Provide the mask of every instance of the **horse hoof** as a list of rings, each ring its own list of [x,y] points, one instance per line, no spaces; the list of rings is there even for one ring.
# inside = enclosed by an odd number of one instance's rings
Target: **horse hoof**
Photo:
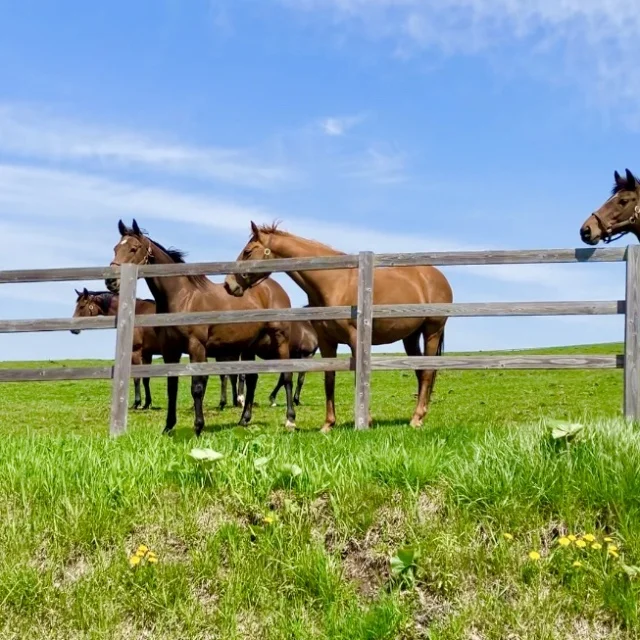
[[[292,432],[296,430],[297,427],[296,426],[295,422],[293,422],[287,419],[286,423],[285,424],[285,429]]]
[[[238,400],[238,406],[243,407],[244,407],[245,401],[245,400],[244,396],[240,395],[242,396],[238,396],[237,402]]]
[[[144,411],[146,411],[150,409],[151,408],[151,404],[149,404],[145,405],[142,409]]]
[[[326,434],[330,433],[332,430],[332,426],[327,424],[325,424],[320,430],[321,433]]]
[[[174,427],[172,427],[166,426],[163,431],[163,435],[172,436],[174,432]]]
[[[277,407],[277,403],[275,401],[271,401],[270,405],[272,408]]]
[[[422,427],[422,420],[419,420],[415,418],[413,418],[410,423],[410,426],[413,428],[418,429]]]

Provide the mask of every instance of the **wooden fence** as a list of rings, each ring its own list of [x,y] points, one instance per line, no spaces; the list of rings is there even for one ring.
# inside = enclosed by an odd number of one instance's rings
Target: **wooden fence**
[[[356,370],[355,428],[366,430],[368,423],[371,372],[376,370],[455,369],[596,369],[624,368],[624,415],[631,420],[640,420],[640,299],[640,245],[623,248],[590,248],[551,250],[448,252],[401,254],[376,254],[365,252],[355,255],[247,262],[225,262],[161,265],[124,265],[118,268],[88,268],[0,271],[0,284],[88,280],[120,277],[120,301],[118,317],[72,318],[29,320],[0,320],[0,333],[56,331],[117,328],[115,361],[113,366],[68,368],[20,369],[0,369],[0,382],[54,380],[113,379],[110,434],[117,435],[126,430],[130,377],[155,377],[257,373],[340,371]],[[373,319],[430,316],[467,317],[514,316],[609,315],[625,314],[625,346],[623,355],[521,356],[376,356],[370,355]],[[375,267],[434,265],[440,266],[619,262],[626,261],[626,299],[622,301],[476,303],[373,305],[373,273]],[[140,327],[271,321],[332,320],[356,319],[359,340],[355,359],[331,358],[324,359],[178,364],[131,365],[131,352],[134,323]],[[178,313],[134,316],[137,279],[144,276],[214,275],[336,269],[357,268],[359,273],[357,306],[194,313]]]

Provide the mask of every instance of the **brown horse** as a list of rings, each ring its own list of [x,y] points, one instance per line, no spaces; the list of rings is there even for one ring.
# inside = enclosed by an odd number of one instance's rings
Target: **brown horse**
[[[291,329],[289,346],[291,359],[309,358],[314,356],[318,348],[318,340],[317,335],[311,323],[307,321],[291,322]],[[298,378],[297,385],[293,400],[294,404],[300,405],[300,396],[305,377],[305,372],[298,372]],[[276,397],[281,387],[284,386],[284,378],[282,373],[277,383],[269,397],[269,400],[272,407],[276,406]],[[239,376],[238,401],[241,406],[244,401],[243,393],[245,378],[243,373]]]
[[[580,228],[580,235],[583,242],[590,245],[596,245],[601,241],[608,243],[630,232],[640,240],[640,183],[630,170],[626,169],[625,177],[620,176],[616,170],[614,174],[614,183],[611,195],[597,211],[591,214]]]
[[[159,332],[164,363],[178,363],[182,353],[188,353],[191,363],[206,362],[209,356],[221,360],[254,360],[256,356],[266,359],[289,359],[290,322],[252,322],[254,323],[181,326],[162,328]],[[283,288],[275,280],[266,279],[247,297],[241,299],[228,295],[223,285],[214,283],[204,276],[178,276],[174,277],[147,277],[146,282],[155,300],[158,313],[170,313],[283,308],[290,308],[290,300]],[[118,227],[121,237],[114,249],[113,267],[125,264],[171,264],[184,262],[184,254],[176,249],[167,249],[144,234],[134,219],[131,229],[119,221]],[[194,430],[198,436],[204,427],[203,402],[208,376],[193,376],[191,388],[195,411]],[[176,423],[176,403],[179,377],[168,377],[167,381],[168,407],[165,433],[170,433]],[[246,374],[247,394],[240,421],[240,425],[247,425],[251,418],[255,390],[258,378],[257,374]],[[292,400],[292,373],[287,373],[284,378],[287,397],[286,428],[295,428],[295,411]],[[110,291],[119,292],[119,279],[108,279],[105,284]]]
[[[442,273],[433,266],[416,267],[379,268],[374,271],[373,304],[448,303],[453,299],[451,287]],[[373,322],[372,343],[376,345],[403,341],[407,356],[421,356],[420,337],[425,338],[425,355],[438,355],[442,353],[446,317],[422,318],[377,319]],[[260,260],[276,258],[301,258],[344,254],[318,242],[302,238],[280,230],[274,225],[259,227],[251,222],[252,235],[237,260]],[[289,273],[290,277],[306,292],[312,305],[320,307],[354,305],[358,302],[358,272],[349,268],[327,271],[303,271]],[[348,344],[355,358],[357,339],[357,329],[355,320],[319,321],[313,323],[318,335],[320,350],[323,358],[335,358],[339,344]],[[418,400],[411,422],[414,427],[420,426],[426,414],[435,378],[435,370],[416,371],[418,382]],[[335,425],[335,372],[325,372],[326,418],[321,431],[327,432]],[[237,274],[226,276],[225,285],[232,294],[240,296],[265,274]]]
[[[73,317],[116,316],[118,311],[118,296],[108,291],[101,292],[89,291],[85,287],[82,292],[76,290],[77,298]],[[135,365],[143,364],[147,365],[152,363],[152,357],[161,353],[159,340],[154,328],[142,328],[136,327],[134,330],[131,362]],[[155,313],[155,304],[152,300],[136,299],[135,313],[139,315]],[[151,393],[149,383],[149,378],[143,378],[145,397],[144,410],[148,409],[152,403]],[[137,409],[141,406],[140,378],[134,378],[135,398],[133,408]],[[71,330],[72,335],[80,334],[80,330]]]
[[[72,317],[116,316],[118,311],[119,296],[108,291],[88,291],[85,287],[82,292],[76,291],[77,296],[76,307]],[[134,332],[131,361],[133,365],[146,364],[151,364],[154,355],[161,355],[160,341],[155,328],[151,327],[135,327]],[[136,299],[135,315],[152,314],[156,313],[156,305],[153,300]],[[223,410],[227,403],[227,375],[221,375],[221,392],[219,409]],[[143,384],[145,392],[145,403],[142,408],[146,410],[151,406],[152,400],[149,382],[149,378],[143,378]],[[134,384],[135,396],[133,408],[137,409],[141,406],[140,378],[134,378]],[[233,401],[235,407],[241,406],[238,400],[237,387],[237,376],[231,376]],[[71,334],[78,335],[81,330],[71,330]]]

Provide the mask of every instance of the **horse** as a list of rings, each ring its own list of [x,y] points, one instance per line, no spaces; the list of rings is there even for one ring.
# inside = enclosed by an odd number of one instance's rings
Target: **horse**
[[[76,306],[73,317],[112,316],[116,316],[118,311],[119,296],[108,291],[89,291],[85,287],[82,292],[75,290],[77,295]],[[155,327],[135,327],[134,332],[131,361],[133,365],[146,364],[151,364],[154,355],[162,355]],[[135,315],[156,314],[156,305],[153,300],[143,299],[136,299]],[[219,409],[223,410],[227,404],[227,380],[229,376],[221,375],[221,392]],[[149,378],[143,378],[143,383],[145,394],[145,403],[142,410],[147,410],[152,404]],[[135,396],[133,409],[139,409],[141,404],[140,378],[134,378],[134,384]],[[233,403],[234,407],[242,406],[238,400],[237,385],[237,375],[231,376]],[[71,334],[78,335],[81,330],[71,330]]]
[[[73,317],[116,316],[118,311],[119,296],[107,291],[89,291],[85,287],[82,291],[75,290],[77,298]],[[131,361],[133,365],[143,364],[147,365],[152,363],[152,357],[161,353],[159,340],[154,328],[150,327],[134,327]],[[136,315],[154,314],[156,306],[153,300],[136,299],[135,311]],[[145,394],[145,402],[142,410],[148,410],[152,404],[152,400],[149,382],[149,378],[143,378],[143,383]],[[137,410],[141,406],[140,378],[134,378],[135,398],[133,408]],[[71,333],[75,335],[80,334],[80,329],[72,329]]]
[[[162,354],[165,363],[178,363],[182,353],[188,353],[191,363],[206,362],[208,357],[215,357],[218,361],[255,360],[256,356],[265,359],[289,359],[290,322],[253,322],[237,324],[189,325],[166,327],[156,331],[160,334]],[[155,300],[158,313],[167,313],[290,308],[290,299],[282,287],[272,279],[266,277],[248,297],[241,299],[227,294],[224,285],[214,283],[204,276],[187,276],[159,277],[147,276],[146,282]],[[112,267],[128,264],[147,265],[184,263],[184,253],[176,249],[167,249],[143,233],[134,219],[130,229],[120,219],[118,227],[121,238],[114,248]],[[199,437],[204,427],[203,401],[209,376],[192,376],[191,390],[194,403],[194,432]],[[176,404],[178,385],[178,376],[167,377],[168,405],[166,423],[163,433],[170,434],[176,423]],[[250,423],[258,374],[246,374],[247,393],[239,424],[245,426]],[[285,428],[295,430],[295,411],[292,400],[292,373],[284,373],[287,404]],[[120,278],[105,280],[106,288],[113,293],[119,292]]]
[[[290,359],[296,359],[309,358],[314,356],[318,349],[318,337],[310,321],[298,321],[291,323],[291,330],[289,346],[290,348]],[[299,406],[301,391],[305,378],[305,372],[299,372],[296,389],[293,399],[294,404]],[[269,397],[269,402],[272,407],[276,406],[276,398],[279,391],[284,385],[284,376],[281,374],[277,383]],[[241,404],[244,400],[243,392],[245,380],[244,374],[239,375],[238,392],[238,402]]]
[[[379,268],[374,270],[373,304],[399,304],[450,303],[453,299],[452,288],[442,272],[432,266]],[[238,261],[313,257],[345,254],[319,242],[297,236],[279,229],[276,224],[258,226],[251,221],[251,237],[238,256]],[[372,330],[372,345],[389,344],[402,339],[407,356],[421,356],[420,337],[424,339],[426,356],[442,355],[446,317],[422,317],[418,318],[374,319]],[[337,269],[332,271],[316,270],[290,272],[289,276],[304,290],[313,306],[322,307],[358,304],[358,272],[350,269]],[[355,319],[334,321],[314,321],[313,325],[318,335],[319,347],[323,358],[335,358],[339,344],[347,344],[355,358],[357,342],[357,327]],[[436,374],[434,370],[417,370],[418,390],[417,402],[410,424],[414,427],[420,427],[427,412]],[[224,279],[227,290],[235,296],[243,296],[265,274],[230,274]],[[321,432],[328,433],[335,424],[335,372],[325,372],[326,417]]]
[[[607,243],[617,239],[630,232],[640,240],[640,183],[630,170],[626,169],[624,178],[615,170],[614,175],[614,184],[609,198],[593,213],[589,216],[580,228],[580,237],[584,243],[593,246],[597,245],[600,241]]]

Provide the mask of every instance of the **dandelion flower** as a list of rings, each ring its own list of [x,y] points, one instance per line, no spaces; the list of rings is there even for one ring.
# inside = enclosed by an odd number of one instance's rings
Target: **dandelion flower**
[[[138,549],[135,554],[136,557],[142,558],[145,556],[145,552],[139,549]]]
[[[568,546],[571,544],[571,540],[567,537],[561,537],[558,541],[559,544],[564,547]]]
[[[617,558],[619,557],[619,553],[616,551],[609,549],[608,554],[609,552],[609,555],[615,558]]]
[[[149,556],[147,559],[148,562],[152,564],[158,563],[158,558],[155,556],[153,556],[149,555]]]
[[[577,538],[574,534],[570,534],[566,537],[572,542],[574,542],[578,539]]]
[[[535,551],[530,551],[528,555],[531,560],[536,561],[540,560],[541,556],[540,556],[539,552]]]
[[[143,555],[149,550],[147,546],[143,544],[142,544],[138,546],[138,551],[142,553]]]
[[[129,563],[131,567],[135,567],[140,564],[141,560],[141,559],[137,554],[129,558]]]
[[[271,524],[274,522],[274,518],[271,516],[267,516],[263,518],[263,523],[267,524]]]
[[[611,543],[614,541],[613,538],[609,537],[605,537],[604,540],[604,542]]]
[[[610,544],[607,546],[609,552],[616,552],[618,551],[618,547],[616,545]]]
[[[585,534],[583,537],[583,539],[589,542],[591,542],[595,541],[595,536],[592,534]]]
[[[600,543],[594,542],[591,546],[592,549],[597,550],[601,549],[602,547],[602,545]]]
[[[576,560],[576,561],[573,562],[572,566],[578,568],[582,566],[582,564],[581,562]]]
[[[577,540],[576,543],[575,543],[578,548],[584,548],[588,545],[587,544],[584,540]]]
[[[511,540],[513,539],[513,535],[510,533],[505,532],[504,534],[503,532],[503,536],[505,540]]]

